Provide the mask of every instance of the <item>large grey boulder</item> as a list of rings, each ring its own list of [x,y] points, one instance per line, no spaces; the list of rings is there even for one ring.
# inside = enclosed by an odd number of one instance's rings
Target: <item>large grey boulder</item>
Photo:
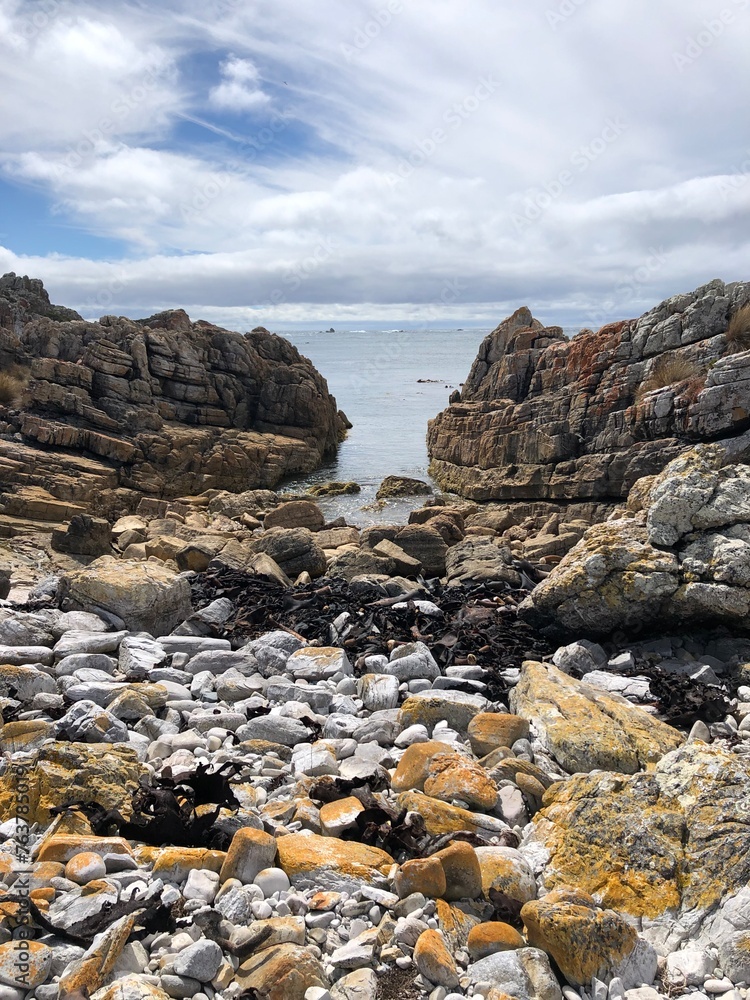
[[[301,573],[306,572],[313,578],[324,574],[326,567],[326,556],[315,541],[313,533],[306,527],[292,528],[274,527],[249,543],[249,549],[256,553],[265,553],[273,559],[285,574],[293,580]]]
[[[130,631],[145,631],[154,636],[167,635],[177,625],[186,619],[192,613],[190,588],[187,580],[159,564],[122,561],[109,556],[103,556],[81,570],[73,571],[63,577],[61,587],[64,601],[73,609],[88,611],[100,609],[113,614],[123,621]]]
[[[615,631],[659,625],[726,624],[744,627],[750,608],[750,466],[741,464],[723,465],[727,454],[722,447],[701,445],[681,455],[641,489],[638,483],[634,488],[633,515],[593,526],[521,605],[521,614],[540,625],[551,625],[563,632],[604,636]]]
[[[521,584],[521,578],[518,572],[513,569],[511,553],[509,547],[498,539],[482,536],[468,536],[448,549],[445,560],[447,581],[449,585],[480,583],[507,583],[510,587],[518,588]]]

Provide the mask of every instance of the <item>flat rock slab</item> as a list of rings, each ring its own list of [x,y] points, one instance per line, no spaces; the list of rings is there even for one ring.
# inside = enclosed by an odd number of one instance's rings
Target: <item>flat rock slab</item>
[[[342,841],[313,834],[292,834],[278,839],[279,867],[283,869],[295,887],[354,892],[364,883],[378,883],[383,881],[394,862],[391,856],[384,851],[354,842]]]
[[[566,770],[572,773],[599,769],[631,774],[656,761],[682,744],[684,738],[678,731],[661,722],[616,694],[609,694],[571,677],[552,665],[528,660],[523,666],[520,682],[511,693],[511,705],[516,714],[529,720],[533,725],[542,743]]]

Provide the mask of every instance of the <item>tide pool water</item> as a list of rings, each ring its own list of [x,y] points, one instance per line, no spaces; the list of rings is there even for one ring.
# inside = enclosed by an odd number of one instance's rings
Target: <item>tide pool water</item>
[[[283,490],[304,491],[311,485],[332,480],[356,481],[363,488],[360,494],[320,501],[328,518],[344,515],[350,523],[361,525],[384,521],[403,522],[418,501],[389,502],[384,510],[368,510],[380,482],[388,475],[404,475],[427,480],[426,423],[448,404],[449,395],[466,379],[487,328],[459,330],[441,330],[301,332],[283,333],[315,366],[328,381],[329,389],[353,425],[335,460],[309,476],[284,483]]]

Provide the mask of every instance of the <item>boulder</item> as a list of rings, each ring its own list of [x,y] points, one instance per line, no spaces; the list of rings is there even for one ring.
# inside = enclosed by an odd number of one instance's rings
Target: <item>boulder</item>
[[[274,527],[287,528],[307,528],[312,531],[316,532],[322,529],[325,523],[325,519],[322,512],[315,502],[304,500],[296,500],[283,503],[267,513],[263,523],[267,531]]]
[[[545,953],[537,948],[522,948],[515,951],[498,952],[468,965],[467,973],[472,983],[489,983],[492,988],[518,1000],[562,1000],[562,992]]]
[[[292,581],[303,572],[309,573],[311,577],[318,577],[324,574],[326,567],[326,559],[322,550],[316,543],[314,534],[307,528],[283,528],[279,527],[268,530],[248,544],[252,553],[263,553],[269,556]]]
[[[288,834],[278,839],[278,866],[284,870],[294,887],[354,892],[364,884],[382,884],[389,872],[394,860],[384,851],[355,842],[343,841],[308,833]]]
[[[571,885],[594,896],[600,905],[643,920],[643,935],[662,954],[668,954],[689,938],[698,939],[701,925],[723,899],[745,885],[750,875],[750,835],[745,820],[747,805],[736,789],[750,787],[750,762],[717,746],[693,741],[668,754],[647,771],[633,776],[603,772],[576,775],[546,791],[543,810],[536,816],[531,842],[544,848],[549,857],[542,879],[546,889]],[[709,940],[721,940],[721,929],[715,926]]]
[[[617,519],[593,526],[521,605],[521,614],[530,621],[563,631],[604,635],[617,631],[659,624],[668,627],[699,623],[742,626],[750,612],[750,504],[747,500],[750,465],[726,465],[727,446],[701,445],[683,454],[652,479],[644,501],[644,516]]]
[[[399,710],[399,721],[403,728],[411,725],[420,724],[432,730],[437,722],[446,721],[450,727],[465,733],[474,716],[488,709],[490,703],[483,696],[470,694],[460,691],[446,689],[441,691],[430,690],[409,696]]]
[[[521,586],[521,576],[514,568],[510,548],[498,539],[479,536],[469,536],[452,546],[446,553],[445,574],[449,585],[473,584],[477,583],[490,584],[506,584],[514,589]]]
[[[249,995],[261,997],[265,1000],[305,1000],[307,991],[314,987],[324,990],[329,984],[322,965],[309,949],[292,943],[284,943],[260,950],[240,964],[235,976],[235,983]]]
[[[520,681],[511,691],[511,705],[515,713],[531,722],[541,743],[568,772],[581,772],[599,769],[631,774],[657,761],[683,743],[684,737],[678,732],[616,694],[608,694],[564,673],[553,665],[527,661],[523,665]]]
[[[478,757],[485,756],[500,747],[512,747],[515,742],[520,739],[527,739],[529,735],[529,725],[527,719],[518,716],[505,713],[480,713],[471,720],[467,730],[472,749]]]
[[[188,581],[160,565],[152,563],[125,563],[110,556],[103,556],[91,563],[88,567],[64,574],[61,584],[61,593],[70,606],[84,610],[104,609],[122,619],[131,631],[145,631],[155,636],[168,634],[177,625],[189,617],[192,611],[190,589]]]
[[[86,514],[81,514],[73,517],[65,529],[53,529],[50,546],[57,551],[71,554],[91,556],[95,557],[110,554],[112,545],[112,532],[108,521]]]
[[[51,809],[72,802],[97,802],[106,809],[117,809],[125,817],[130,815],[132,795],[138,787],[138,779],[145,771],[137,759],[135,750],[129,746],[89,745],[62,742],[48,742],[33,753],[27,766],[29,806],[28,822],[47,826],[52,818]],[[7,771],[0,778],[0,816],[7,818],[16,815],[19,788],[17,776]]]
[[[536,898],[537,886],[534,874],[528,862],[519,851],[509,847],[480,846],[475,849],[480,868],[483,893],[489,898],[491,888],[498,891],[521,903],[525,903]]]
[[[407,577],[417,577],[422,571],[422,565],[420,561],[410,556],[397,544],[386,539],[383,539],[375,545],[373,551],[378,555],[393,562],[395,573]]]
[[[599,909],[591,896],[578,890],[557,889],[544,898],[526,903],[521,912],[529,945],[543,949],[552,957],[570,984],[577,987],[588,985],[594,977],[606,983],[618,977],[626,990],[654,981],[657,969],[657,953],[647,942],[640,938],[632,924],[614,911]]]
[[[373,575],[386,576],[393,576],[396,572],[396,563],[392,558],[382,555],[363,547],[353,551],[344,551],[334,557],[328,567],[326,575],[351,581],[356,577]]]
[[[252,550],[245,544],[233,540],[226,543],[217,555],[213,556],[207,566],[213,573],[225,569],[235,570],[273,582],[284,588],[291,587],[293,582],[281,568],[277,562],[266,552],[257,552]],[[178,552],[178,566],[180,564]]]
[[[394,539],[395,543],[409,556],[421,564],[425,576],[429,578],[443,576],[445,572],[448,547],[439,532],[429,525],[409,525],[399,530]]]
[[[404,476],[388,476],[381,482],[376,493],[376,499],[381,500],[406,496],[425,495],[432,493],[430,486],[424,481]]]
[[[420,974],[431,983],[449,989],[459,986],[459,979],[455,960],[448,948],[444,938],[438,930],[426,930],[421,934],[416,943],[413,956],[415,965]]]
[[[11,571],[6,568],[0,568],[0,600],[5,600],[10,592],[11,586]]]

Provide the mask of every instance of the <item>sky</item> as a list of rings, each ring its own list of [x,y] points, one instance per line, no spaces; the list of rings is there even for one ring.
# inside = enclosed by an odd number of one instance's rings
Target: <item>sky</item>
[[[544,322],[593,327],[640,314],[664,298],[715,279],[750,280],[750,135],[747,114],[750,79],[750,0],[286,0],[0,0],[0,270],[40,277],[54,300],[94,319],[108,312],[138,317],[175,306],[233,329],[395,324],[492,326],[524,303]]]

